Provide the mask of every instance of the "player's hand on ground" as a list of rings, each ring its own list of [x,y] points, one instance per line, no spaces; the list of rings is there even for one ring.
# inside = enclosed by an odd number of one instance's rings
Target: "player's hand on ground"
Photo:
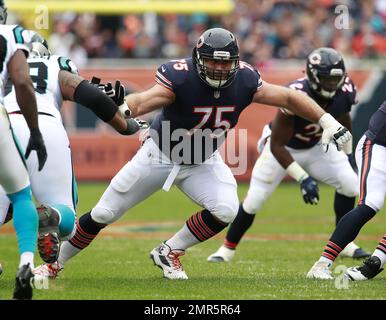
[[[308,177],[301,181],[300,187],[301,185],[301,190],[303,197],[304,202],[307,204],[307,203],[312,204],[317,204],[319,200],[319,189],[316,181],[311,177]]]
[[[39,129],[32,129],[31,132],[30,138],[28,143],[25,155],[26,160],[28,158],[32,150],[36,150],[38,159],[38,170],[41,171],[47,159],[47,153],[43,138]]]

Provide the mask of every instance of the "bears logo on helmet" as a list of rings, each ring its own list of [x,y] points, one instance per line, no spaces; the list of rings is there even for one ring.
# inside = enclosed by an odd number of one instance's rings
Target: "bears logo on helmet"
[[[307,77],[311,87],[317,94],[325,98],[329,99],[335,96],[337,90],[341,88],[344,83],[346,75],[346,71],[343,58],[335,49],[322,47],[315,50],[308,56],[306,70]]]
[[[217,89],[225,88],[231,84],[239,68],[239,49],[237,41],[234,35],[230,31],[220,28],[214,28],[206,31],[199,37],[197,44],[192,53],[193,63],[195,64],[199,77],[207,84]]]

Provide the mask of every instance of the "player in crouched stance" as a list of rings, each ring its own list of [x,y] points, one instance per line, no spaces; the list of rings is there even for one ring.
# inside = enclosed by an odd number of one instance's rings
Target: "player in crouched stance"
[[[31,53],[28,62],[31,78],[35,88],[40,127],[50,155],[42,171],[38,166],[37,158],[32,156],[25,162],[30,176],[32,191],[36,199],[42,205],[37,208],[39,219],[38,250],[42,260],[49,263],[57,260],[60,247],[60,241],[71,238],[75,229],[76,206],[78,201],[76,183],[72,165],[70,143],[62,121],[60,110],[64,100],[74,101],[90,109],[102,120],[108,123],[123,135],[133,134],[140,129],[138,122],[134,119],[125,119],[115,102],[97,87],[78,75],[78,70],[71,60],[62,56],[53,55],[49,52],[47,41],[34,31],[28,31],[30,35]],[[28,142],[28,135],[27,124],[22,115],[16,95],[14,85],[4,99],[4,101],[13,129],[20,142],[21,147],[25,148]],[[0,188],[0,226],[5,220],[10,206],[10,202],[6,195],[4,190]]]
[[[28,65],[26,59],[30,51],[24,37],[24,29],[17,25],[2,25],[6,22],[7,10],[2,0],[0,0],[0,150],[0,185],[4,190],[5,201],[12,202],[14,209],[14,228],[16,232],[18,248],[18,252],[20,256],[19,264],[15,279],[15,285],[12,299],[32,299],[34,278],[32,271],[34,264],[34,256],[36,249],[36,241],[38,229],[38,215],[32,199],[30,182],[25,163],[25,159],[33,156],[32,150],[36,151],[37,158],[36,163],[37,170],[41,170],[44,166],[47,159],[46,147],[40,130],[35,96],[32,82],[28,73]],[[22,111],[22,117],[26,123],[25,130],[26,141],[25,156],[18,143],[5,108],[3,105],[5,85],[10,78],[15,86],[15,95]]]
[[[133,117],[161,108],[162,112],[153,122],[148,135],[136,155],[115,176],[95,207],[78,220],[76,232],[72,239],[63,243],[58,260],[55,264],[46,264],[38,268],[40,273],[55,277],[69,259],[88,246],[101,229],[117,220],[128,210],[162,188],[168,191],[173,183],[193,201],[201,206],[202,210],[193,214],[176,234],[152,250],[150,256],[156,265],[162,269],[164,277],[171,279],[188,279],[179,258],[185,254],[186,249],[206,240],[223,230],[236,217],[238,206],[237,185],[229,167],[225,164],[217,150],[225,138],[227,131],[235,126],[242,111],[253,102],[263,103],[278,106],[287,106],[289,110],[321,125],[324,130],[322,141],[326,144],[333,140],[340,145],[347,143],[352,138],[348,130],[322,109],[311,99],[298,92],[262,81],[259,72],[246,63],[239,61],[239,48],[233,33],[221,28],[215,28],[204,31],[193,50],[192,58],[171,61],[160,66],[156,73],[156,84],[151,88],[142,92],[128,95],[125,99]]]
[[[322,279],[333,279],[331,272],[331,268],[333,263],[345,246],[357,236],[361,229],[383,206],[386,193],[386,165],[385,161],[386,155],[386,100],[373,115],[370,119],[368,129],[357,144],[355,155],[360,174],[359,185],[360,194],[357,207],[346,214],[339,222],[329,241],[328,241],[320,258],[315,263],[307,274],[307,278]],[[346,275],[352,280],[367,280],[372,278],[382,271],[386,260],[386,235],[384,235],[372,255],[359,267],[347,268]]]
[[[343,153],[334,148],[329,148],[326,153],[319,143],[322,131],[319,125],[308,121],[284,109],[280,109],[272,122],[264,127],[262,135],[258,143],[260,156],[256,162],[253,170],[249,189],[246,198],[240,205],[237,217],[230,226],[222,246],[214,253],[207,258],[209,262],[229,262],[234,256],[238,245],[242,237],[252,224],[257,213],[282,180],[288,174],[299,183],[304,201],[310,204],[318,204],[319,198],[317,179],[336,188],[334,203],[336,223],[348,212],[353,209],[355,204],[357,176],[350,164],[349,160],[352,155],[352,145],[347,144]],[[352,105],[356,103],[356,87],[348,76],[342,56],[335,50],[331,48],[319,48],[310,53],[307,59],[306,71],[307,77],[296,80],[290,83],[288,87],[308,95],[346,127],[351,130],[351,119],[349,114]],[[346,256],[354,258],[365,258],[371,254],[351,242],[342,253]]]

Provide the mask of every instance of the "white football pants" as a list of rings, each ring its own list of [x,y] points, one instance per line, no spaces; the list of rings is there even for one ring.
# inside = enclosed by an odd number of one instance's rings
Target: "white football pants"
[[[47,151],[47,160],[42,170],[38,172],[38,159],[35,151],[32,151],[26,162],[32,190],[36,200],[40,203],[49,205],[60,204],[66,205],[75,212],[76,200],[77,198],[75,180],[73,176],[70,145],[67,134],[60,119],[46,115],[39,115],[39,127],[45,143]],[[14,131],[20,143],[22,150],[26,149],[29,140],[30,134],[27,124],[24,118],[21,114],[11,114],[9,117]],[[0,225],[4,220],[10,203],[3,189],[0,188]]]
[[[384,200],[386,193],[386,147],[376,144],[374,144],[363,136],[358,143],[355,154],[359,172],[360,174],[359,189],[360,191],[359,204],[365,204],[373,209],[373,210],[378,211],[382,209],[384,204]]]
[[[212,158],[202,164],[194,165],[175,165],[165,156],[161,152],[153,140],[149,137],[137,153],[115,176],[97,204],[92,210],[91,215],[94,221],[105,224],[109,224],[120,218],[125,212],[163,187],[165,183],[174,184],[192,200],[202,207],[208,210],[222,222],[231,223],[237,215],[239,202],[238,198],[236,181],[230,169],[223,161],[218,151],[213,154]],[[171,201],[171,210],[174,205]]]
[[[334,187],[339,193],[348,197],[355,197],[358,193],[357,184],[358,178],[348,161],[347,156],[341,151],[337,151],[335,146],[330,145],[328,152],[324,152],[322,146],[318,144],[311,148],[300,150],[286,147],[294,159],[311,177]],[[281,166],[272,153],[270,147],[270,131],[267,126],[263,130],[263,134],[258,143],[259,149],[262,150],[259,157],[256,162],[253,169],[249,189],[247,195],[243,203],[243,207],[246,212],[253,214],[259,211],[264,203],[270,196],[282,180],[287,174],[285,169]],[[265,146],[261,143],[266,140]]]
[[[0,104],[0,179],[0,184],[2,187],[2,191],[4,195],[5,201],[10,202],[6,194],[10,194],[15,193],[25,188],[29,185],[29,178],[23,159],[23,154],[19,147],[12,131],[6,110],[3,105]],[[2,224],[2,217],[0,214],[0,227]]]

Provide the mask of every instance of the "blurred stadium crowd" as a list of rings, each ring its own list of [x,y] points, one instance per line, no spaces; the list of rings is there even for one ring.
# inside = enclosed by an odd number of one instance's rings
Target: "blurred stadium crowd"
[[[242,55],[242,59],[259,68],[268,68],[274,59],[304,59],[315,47],[328,46],[336,48],[347,58],[377,58],[386,57],[386,0],[236,0],[233,14],[222,16],[209,16],[205,14],[183,15],[158,15],[151,13],[140,15],[108,16],[97,16],[93,14],[62,14],[54,16],[53,34],[47,39],[54,53],[71,57],[79,67],[85,66],[88,58],[173,58],[190,56],[191,50],[200,34],[207,28],[221,26],[232,30],[238,37]],[[334,25],[339,13],[334,12],[338,5],[346,5],[349,11],[349,29],[339,29]]]

